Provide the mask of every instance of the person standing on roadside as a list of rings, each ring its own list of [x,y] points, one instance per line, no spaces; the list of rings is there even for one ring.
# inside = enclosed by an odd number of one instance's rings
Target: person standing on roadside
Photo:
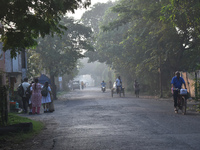
[[[31,103],[32,95],[32,85],[34,82],[33,80],[30,84],[30,90],[31,94],[29,100],[29,106],[28,104],[29,108],[29,113],[31,116],[32,112],[32,101]]]
[[[32,95],[31,99],[32,105],[32,114],[34,115],[36,112],[36,107],[37,109],[37,114],[40,114],[41,101],[42,97],[41,92],[42,87],[40,83],[38,83],[38,78],[35,78],[34,82],[32,86]]]
[[[48,82],[45,82],[44,87],[42,88],[46,88],[48,92],[47,96],[42,96],[42,102],[44,110],[44,113],[48,113],[49,111],[49,105],[51,102],[51,89]]]
[[[27,95],[25,93],[27,89],[30,85],[28,82],[28,78],[24,78],[24,82],[22,84],[23,90],[24,88],[24,93],[22,98],[23,106],[23,112],[26,113],[27,113],[28,107],[28,105],[29,101],[28,103],[29,99],[25,96]]]

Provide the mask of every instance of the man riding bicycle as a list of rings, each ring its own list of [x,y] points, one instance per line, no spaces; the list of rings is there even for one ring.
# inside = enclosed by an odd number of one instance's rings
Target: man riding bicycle
[[[181,72],[177,71],[175,72],[175,76],[173,77],[171,82],[173,90],[173,94],[174,104],[174,111],[177,111],[177,103],[178,91],[174,89],[181,89],[183,83],[185,87],[185,89],[187,89],[186,86],[184,79],[181,77],[180,78],[180,73]]]
[[[119,93],[119,88],[121,91],[122,85],[122,81],[119,75],[118,78],[117,77],[116,82],[117,94]]]

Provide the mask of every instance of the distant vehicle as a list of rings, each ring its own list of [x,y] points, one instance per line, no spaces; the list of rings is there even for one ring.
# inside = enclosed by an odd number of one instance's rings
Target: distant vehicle
[[[81,89],[80,84],[80,82],[78,81],[73,81],[72,86],[72,88],[73,90],[78,89],[80,90]]]

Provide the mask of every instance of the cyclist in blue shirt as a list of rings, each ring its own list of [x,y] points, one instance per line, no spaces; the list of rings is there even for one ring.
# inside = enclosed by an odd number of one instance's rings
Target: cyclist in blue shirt
[[[174,89],[176,88],[181,89],[182,85],[183,83],[185,87],[185,89],[187,89],[186,86],[184,79],[181,77],[180,76],[180,72],[178,71],[176,71],[175,75],[172,79],[171,83],[173,88]],[[174,111],[177,111],[177,103],[178,91],[176,90],[173,90],[173,94],[174,104]]]
[[[122,81],[119,75],[118,78],[117,77],[116,82],[117,94],[119,93],[119,87],[121,90],[122,86]]]

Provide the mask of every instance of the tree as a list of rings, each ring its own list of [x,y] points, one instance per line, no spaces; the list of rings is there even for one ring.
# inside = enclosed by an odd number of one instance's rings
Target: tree
[[[124,24],[129,24],[129,28],[123,38],[121,43],[124,48],[123,57],[127,59],[122,60],[126,67],[125,72],[133,77],[134,74],[136,78],[141,78],[143,82],[149,86],[152,91],[156,90],[161,89],[160,93],[162,94],[162,84],[163,80],[169,81],[165,79],[162,79],[166,77],[164,72],[171,72],[170,69],[169,61],[172,55],[171,50],[177,48],[180,42],[177,32],[174,27],[170,23],[166,24],[160,21],[160,11],[164,2],[158,1],[141,1],[135,0],[131,3],[124,0],[112,8],[113,11],[118,13],[118,18],[117,18],[106,26],[103,26],[103,29],[107,31],[112,29],[118,28]]]
[[[180,1],[174,0],[169,0],[169,2],[164,5],[163,5],[162,9],[161,20],[166,21],[164,22],[169,22],[173,23],[173,25],[177,30],[178,31],[181,38],[181,43],[180,48],[183,52],[185,54],[182,54],[184,60],[186,61],[184,67],[185,70],[189,70],[193,71],[198,68],[198,65],[200,61],[199,53],[200,41],[200,36],[199,38],[200,32],[200,27],[199,23],[200,15],[200,3],[199,1],[189,0],[191,1],[184,0]]]
[[[54,36],[56,32],[58,34],[62,34],[64,28],[66,31],[67,27],[59,23],[61,19],[66,13],[70,12],[74,12],[74,10],[80,7],[84,7],[85,8],[90,5],[90,0],[51,0],[31,0],[27,1],[21,0],[2,0],[0,7],[0,22],[4,27],[4,33],[0,37],[4,44],[3,50],[5,51],[9,49],[11,50],[11,56],[13,57],[24,48],[29,48],[35,46],[37,43],[37,38],[40,37],[44,38],[46,35],[50,34]]]
[[[41,65],[41,68],[44,68],[50,75],[50,77],[53,89],[54,94],[54,98],[56,98],[56,94],[55,92],[56,90],[54,78],[60,75],[64,75],[65,73],[70,74],[77,65],[77,60],[85,56],[81,52],[91,50],[91,47],[87,39],[90,38],[91,30],[89,27],[86,27],[78,23],[74,22],[74,20],[66,17],[62,19],[62,25],[69,26],[71,27],[66,31],[62,37],[62,38],[58,36],[50,37],[52,36],[45,36],[44,38],[40,38],[38,41],[38,45],[34,51],[31,52],[36,54],[30,57],[30,62],[35,59],[39,61]],[[32,65],[33,69],[36,66]]]
[[[99,32],[99,24],[103,19],[103,17],[106,11],[112,6],[113,6],[113,3],[110,1],[106,3],[98,3],[92,6],[90,10],[86,11],[82,16],[81,20],[84,25],[86,26],[90,26],[92,29],[94,35],[96,36]]]
[[[111,12],[107,11],[106,12],[98,25],[101,28],[95,38],[95,53],[88,53],[92,61],[96,60],[110,64],[118,74],[123,75],[128,79],[128,84],[136,78],[142,81],[144,86],[147,86],[151,93],[155,91],[161,91],[155,93],[162,95],[162,89],[168,91],[171,78],[176,70],[194,70],[200,61],[199,52],[199,24],[197,23],[199,19],[199,7],[200,3],[195,1],[186,1],[168,0],[164,1],[156,0],[148,0],[150,1],[142,0],[122,0],[114,6],[110,8]],[[115,13],[115,17],[110,14]]]
[[[160,59],[161,55],[164,56],[167,51],[163,48],[161,48],[165,40],[163,35],[169,28],[160,22],[159,17],[160,13],[161,5],[158,1],[131,1],[133,2],[123,0],[115,6],[110,9],[114,12],[107,13],[104,17],[102,23],[101,21],[102,29],[107,32],[99,32],[97,39],[96,50],[98,60],[104,62],[111,63],[113,68],[121,75],[126,79],[129,87],[131,87],[133,83],[129,81],[134,81],[133,79],[139,77],[143,79],[147,79],[147,85],[156,85],[154,84],[151,83],[158,78],[156,74],[158,74],[158,68],[160,68],[164,62],[158,60],[167,60],[163,58]],[[151,80],[147,76],[151,76],[155,79]],[[114,17],[111,13],[115,12]],[[110,24],[108,20],[112,20]],[[154,87],[149,89],[155,89],[155,86]]]

